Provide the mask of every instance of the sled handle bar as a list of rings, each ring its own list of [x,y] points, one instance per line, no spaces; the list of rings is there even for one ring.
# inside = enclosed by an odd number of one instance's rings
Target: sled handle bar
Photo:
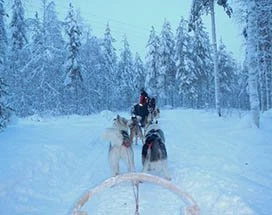
[[[132,181],[136,182],[139,181],[143,182],[144,181],[153,183],[161,186],[169,190],[177,195],[186,203],[187,207],[185,208],[184,209],[183,214],[188,215],[198,215],[200,214],[200,210],[194,199],[187,193],[183,191],[178,187],[172,183],[170,181],[157,176],[152,175],[145,173],[128,173],[124,174],[118,175],[117,176],[106,179],[105,181],[88,191],[84,194],[82,195],[73,208],[70,214],[73,215],[87,215],[87,212],[80,211],[86,202],[90,199],[96,194],[102,191],[106,188],[109,188],[115,185],[119,184],[123,182]]]

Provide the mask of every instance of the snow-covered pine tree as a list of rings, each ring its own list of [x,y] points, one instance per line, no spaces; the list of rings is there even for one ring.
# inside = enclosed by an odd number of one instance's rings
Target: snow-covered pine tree
[[[14,0],[14,2],[12,6],[12,17],[10,25],[12,37],[12,50],[15,52],[19,50],[22,50],[23,48],[26,44],[28,42],[26,34],[26,27],[24,11],[23,5],[21,0]]]
[[[104,101],[104,103],[101,108],[111,110],[115,108],[118,108],[119,106],[118,98],[120,98],[120,93],[117,88],[116,85],[118,85],[117,74],[116,75],[117,69],[117,59],[116,50],[114,46],[113,45],[115,41],[111,34],[111,30],[109,24],[110,23],[108,23],[105,30],[102,47],[103,65],[103,75],[101,75],[101,82],[102,86],[101,90],[102,96],[102,101]]]
[[[161,95],[159,94],[160,90],[158,81],[159,75],[159,62],[160,54],[159,50],[160,44],[160,40],[156,33],[154,26],[152,26],[151,29],[148,41],[146,46],[147,50],[146,61],[146,73],[145,87],[148,92],[153,96],[157,98],[157,101],[159,105],[161,103],[160,98]]]
[[[8,123],[11,111],[7,104],[7,98],[6,100],[7,92],[7,86],[4,81],[3,76],[4,78],[4,73],[6,69],[6,58],[7,42],[7,38],[4,20],[5,13],[4,6],[4,1],[0,0],[0,133],[7,124]]]
[[[42,23],[44,35],[43,34],[45,45],[44,56],[47,63],[46,67],[45,76],[44,89],[46,94],[45,97],[45,110],[49,110],[51,112],[58,112],[61,105],[61,96],[62,92],[61,90],[63,75],[61,72],[62,70],[63,63],[65,60],[65,45],[64,40],[62,34],[62,22],[58,19],[57,14],[55,7],[55,3],[51,0],[49,3],[44,5],[44,11]]]
[[[4,65],[6,61],[7,43],[7,34],[6,32],[4,18],[6,15],[4,8],[4,1],[2,0],[0,0],[0,65]]]
[[[237,64],[231,55],[231,53],[227,52],[226,47],[223,43],[221,39],[219,44],[218,51],[218,67],[220,82],[220,89],[222,97],[222,107],[229,108],[239,108],[238,102],[237,99],[239,96],[239,88],[237,68]]]
[[[30,60],[24,68],[27,74],[25,78],[27,87],[26,88],[29,100],[30,100],[28,114],[48,112],[55,113],[60,111],[61,102],[60,100],[62,92],[61,90],[63,74],[60,72],[64,59],[64,41],[61,34],[62,26],[61,28],[60,22],[57,18],[54,7],[56,6],[51,1],[48,5],[46,0],[42,0],[43,8],[42,6],[43,11],[41,19],[36,12],[34,19],[30,20],[30,27],[32,30],[32,40],[30,44],[30,47],[32,55]]]
[[[81,34],[76,18],[75,14],[74,9],[70,2],[68,14],[65,20],[66,22],[66,33],[68,37],[68,41],[67,46],[68,56],[66,64],[67,65],[65,81],[64,80],[65,90],[65,94],[63,103],[67,105],[64,108],[67,110],[65,112],[69,114],[74,113],[81,114],[80,108],[80,104],[84,88],[79,57],[79,53],[81,44],[80,38]]]
[[[46,71],[45,66],[46,65],[45,58],[46,48],[44,42],[44,33],[41,22],[39,18],[37,11],[35,17],[31,22],[32,36],[32,41],[30,45],[30,48],[32,56],[30,61],[23,70],[27,71],[27,76],[25,77],[26,85],[26,93],[30,98],[31,102],[28,103],[28,114],[36,114],[42,111],[42,107],[44,106],[44,96],[41,85],[44,80],[44,72]]]
[[[182,17],[181,18],[179,24],[176,30],[176,35],[175,42],[176,40],[175,47],[175,52],[176,72],[176,79],[178,90],[179,96],[180,94],[180,99],[177,100],[177,105],[184,105],[184,101],[186,93],[185,92],[188,87],[188,83],[186,80],[188,77],[188,69],[186,69],[186,59],[190,52],[190,43],[191,39],[188,33],[187,26],[188,26],[188,22]]]
[[[24,14],[24,8],[21,0],[14,0],[12,7],[12,12],[11,10],[12,15],[10,24],[11,44],[11,51],[9,54],[9,68],[8,72],[9,74],[8,83],[10,91],[10,103],[12,107],[15,111],[17,115],[23,116],[27,115],[27,96],[25,90],[26,90],[25,81],[26,72],[24,68],[30,60],[30,55],[29,50],[25,47],[28,42],[26,32],[26,22]]]
[[[122,46],[118,65],[118,73],[117,71],[119,82],[119,88],[121,97],[119,99],[119,107],[122,109],[130,107],[133,103],[135,98],[135,92],[137,92],[137,90],[133,87],[135,83],[133,82],[135,78],[134,77],[133,63],[133,59],[131,51],[126,36],[124,36],[123,41],[123,48]]]
[[[160,54],[159,63],[160,67],[159,74],[159,87],[161,91],[160,95],[162,96],[164,101],[164,105],[171,105],[173,108],[175,105],[175,101],[177,97],[176,73],[175,56],[175,44],[174,37],[172,32],[170,23],[165,19],[163,24],[161,33],[160,38],[160,48],[159,50]]]
[[[61,26],[62,24],[60,20],[58,19],[55,7],[56,7],[55,3],[52,1],[47,4],[49,5],[45,5],[44,12],[43,23],[45,31],[45,38],[47,47],[52,48],[56,48],[60,50],[63,49],[64,45],[64,40],[62,36],[62,30]],[[44,1],[46,0],[42,0]]]
[[[257,47],[259,70],[259,86],[260,108],[262,112],[267,110],[272,107],[271,101],[272,79],[272,44],[271,40],[272,36],[272,20],[271,22],[272,16],[272,1],[260,0],[256,1],[256,5],[257,27],[258,31],[257,32],[257,37],[258,43]]]
[[[210,42],[208,34],[203,24],[201,19],[198,19],[197,24],[196,22],[193,40],[193,48],[191,57],[193,65],[193,70],[191,67],[191,71],[195,75],[192,75],[193,79],[192,84],[194,86],[195,94],[193,97],[193,104],[192,102],[194,108],[201,108],[206,107],[210,100],[209,98],[209,94],[212,88],[209,81],[212,75],[210,71],[212,71],[212,60],[210,47]]]
[[[272,2],[262,0],[258,1],[254,0],[247,0],[245,1],[236,1],[239,10],[239,14],[237,17],[240,22],[245,25],[243,32],[243,34],[246,40],[246,57],[244,65],[244,71],[248,71],[248,82],[250,103],[250,107],[252,114],[252,120],[255,126],[259,127],[260,117],[260,107],[263,111],[271,105],[271,100],[272,96],[271,92],[272,88],[271,73],[271,59],[272,53],[271,42],[267,41],[269,40],[271,41],[272,29],[272,17],[271,12]]]
[[[195,25],[198,19],[205,13],[211,13],[212,37],[213,49],[214,55],[213,53],[214,67],[214,72],[215,92],[215,102],[217,113],[219,117],[221,116],[220,91],[220,86],[218,74],[217,49],[216,35],[215,22],[214,3],[216,0],[192,0],[192,5],[190,15],[189,26],[189,30],[195,29]],[[228,0],[217,0],[218,5],[222,6],[226,12],[228,16],[231,16],[232,12],[232,8],[228,5]]]
[[[195,89],[192,83],[195,78],[194,69],[194,63],[193,58],[194,54],[193,49],[193,37],[189,35],[187,28],[188,22],[182,18],[181,19],[179,25],[177,29],[176,38],[176,51],[175,55],[177,71],[176,78],[179,92],[182,96],[182,105],[186,107],[192,107],[193,95],[195,93]]]
[[[139,89],[146,87],[145,86],[145,82],[146,70],[143,62],[139,54],[136,52],[134,60],[134,77],[133,75],[134,81],[133,80],[134,86],[134,88],[138,93]],[[138,94],[135,98],[135,101],[138,101]]]
[[[102,94],[100,90],[104,87],[101,76],[103,75],[103,57],[99,39],[91,35],[90,30],[86,34],[85,38],[85,42],[83,42],[81,48],[80,57],[82,60],[82,68],[83,76],[87,93],[86,98],[86,102],[85,106],[87,115],[95,111],[101,111],[103,107],[102,102],[103,98]]]
[[[9,121],[11,114],[11,109],[8,105],[7,100],[7,86],[4,82],[3,78],[1,78],[1,72],[2,74],[1,68],[1,64],[0,66],[0,132],[4,129]]]

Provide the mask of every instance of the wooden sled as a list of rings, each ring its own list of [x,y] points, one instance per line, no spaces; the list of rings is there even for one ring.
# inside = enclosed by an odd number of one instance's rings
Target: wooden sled
[[[85,203],[89,200],[96,194],[103,191],[103,190],[107,188],[111,188],[112,186],[117,185],[121,183],[131,181],[134,183],[141,181],[142,182],[148,182],[156,184],[161,186],[169,190],[174,193],[182,199],[186,206],[185,208],[181,209],[181,214],[188,215],[198,215],[200,214],[200,210],[194,199],[187,193],[183,191],[175,185],[169,181],[160,177],[144,173],[125,173],[127,174],[122,174],[105,180],[105,181],[83,194],[76,203],[69,214],[74,215],[91,215],[84,211],[81,210]],[[140,214],[138,213],[136,212],[136,214]]]

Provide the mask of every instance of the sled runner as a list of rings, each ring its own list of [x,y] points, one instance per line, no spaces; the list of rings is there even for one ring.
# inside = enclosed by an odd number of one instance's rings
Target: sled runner
[[[191,196],[169,181],[164,179],[157,176],[152,175],[144,173],[128,173],[120,175],[108,179],[103,182],[95,187],[91,189],[81,196],[79,200],[76,203],[72,210],[69,214],[74,215],[90,215],[86,211],[82,211],[83,206],[85,205],[87,201],[91,200],[93,196],[101,192],[107,188],[110,188],[115,185],[122,184],[120,183],[131,181],[133,186],[136,186],[137,192],[135,195],[135,200],[136,206],[135,215],[139,215],[139,198],[138,200],[139,185],[140,184],[136,182],[148,182],[156,184],[161,186],[167,189],[175,194],[181,198],[184,203],[185,203],[186,207],[181,209],[180,213],[187,215],[199,215],[200,213],[199,207]]]

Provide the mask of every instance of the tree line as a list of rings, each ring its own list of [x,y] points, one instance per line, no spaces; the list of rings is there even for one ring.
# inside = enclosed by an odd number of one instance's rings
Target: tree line
[[[4,0],[0,0],[0,125],[5,125],[12,110],[18,116],[22,117],[35,114],[52,114],[57,115],[78,114],[85,115],[107,109],[112,110],[129,110],[133,103],[137,102],[140,88],[144,87],[151,96],[155,97],[159,106],[165,106],[195,108],[215,108],[215,91],[213,67],[214,67],[212,46],[207,32],[200,17],[195,23],[195,28],[193,32],[188,31],[189,22],[181,16],[178,28],[174,32],[166,18],[159,33],[152,25],[146,47],[146,55],[144,61],[138,53],[132,54],[127,37],[123,36],[121,52],[117,53],[115,46],[116,41],[111,32],[110,25],[106,24],[104,36],[100,38],[94,35],[83,27],[80,14],[70,3],[65,20],[59,20],[54,1],[41,0],[42,14],[35,13],[30,19],[25,17],[25,9],[21,0],[14,0],[10,14],[5,13]],[[239,65],[228,50],[222,41],[219,41],[217,54],[218,62],[218,75],[220,91],[220,100],[222,108],[231,108],[250,109],[248,81],[249,67]],[[258,90],[263,110],[271,108],[271,61],[268,60],[271,53],[271,44],[265,44],[261,54],[264,64],[259,64],[266,68],[266,73],[259,73]],[[260,33],[265,39],[266,31],[260,29]],[[262,27],[266,25],[265,21],[260,21]],[[6,23],[8,15],[10,22]],[[268,16],[266,21],[271,22]],[[265,92],[263,96],[261,92]]]

